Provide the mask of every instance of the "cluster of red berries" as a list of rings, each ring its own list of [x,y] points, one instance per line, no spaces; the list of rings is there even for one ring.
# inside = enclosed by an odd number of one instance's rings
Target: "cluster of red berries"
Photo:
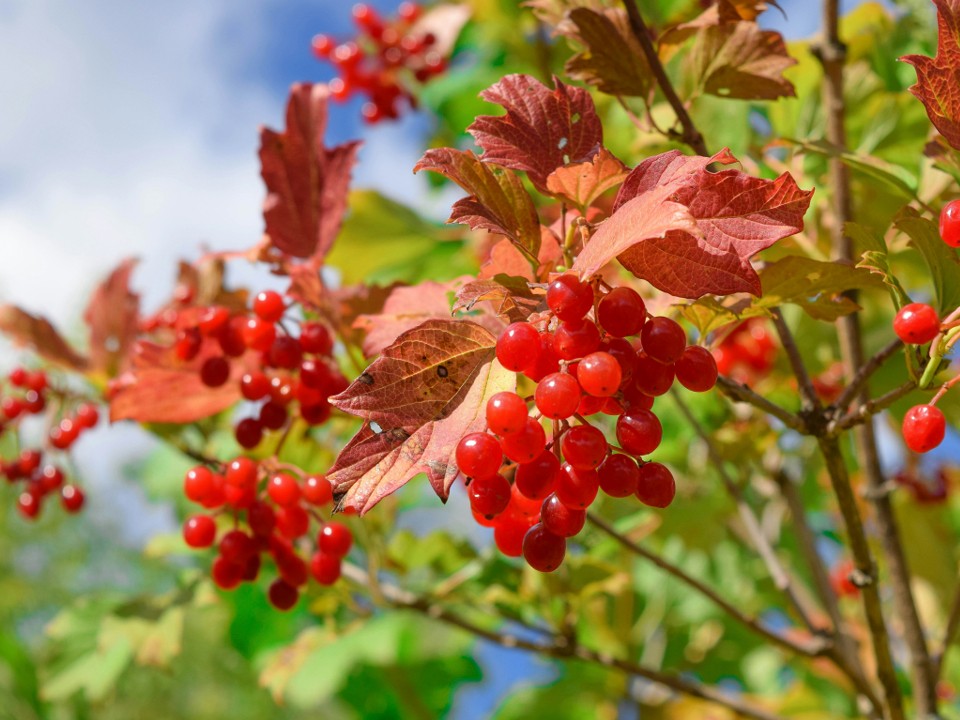
[[[715,348],[714,353],[720,374],[746,384],[753,384],[770,373],[774,366],[778,350],[777,343],[770,333],[766,322],[761,318],[751,318],[737,325]]]
[[[62,469],[51,462],[44,463],[44,451],[40,448],[22,450],[14,460],[0,460],[0,472],[11,484],[22,480],[24,484],[17,500],[18,511],[27,519],[35,519],[39,515],[44,500],[52,494],[57,493],[65,510],[73,514],[81,509],[85,499],[82,490],[76,485],[66,484]],[[42,413],[48,407],[48,395],[54,394],[62,406],[67,399],[50,387],[46,373],[42,371],[30,371],[18,366],[8,374],[7,380],[10,390],[0,403],[0,434],[9,429],[17,430],[21,418]],[[47,443],[50,449],[57,451],[68,450],[83,431],[95,426],[99,419],[99,412],[93,404],[81,403],[70,413],[63,413],[56,425],[49,429]]]
[[[902,426],[903,437],[908,448],[916,453],[925,453],[939,446],[945,437],[946,423],[944,414],[935,405],[938,395],[931,403],[914,406],[905,414]],[[897,314],[893,323],[895,334],[907,345],[925,345],[935,339],[942,331],[942,323],[935,309],[931,305],[920,303],[912,303],[903,307]]]
[[[212,579],[218,587],[229,591],[242,583],[256,581],[260,573],[263,555],[270,555],[279,575],[268,588],[268,599],[279,610],[289,610],[297,603],[301,590],[311,576],[320,584],[331,585],[340,577],[342,560],[352,547],[352,533],[341,523],[323,520],[316,510],[332,503],[332,487],[326,477],[320,474],[308,475],[299,479],[285,469],[272,468],[246,457],[238,457],[215,470],[203,464],[189,470],[184,479],[184,491],[187,498],[214,513],[191,515],[183,525],[183,538],[191,548],[208,548],[217,543],[218,553],[211,567]],[[219,534],[216,513],[231,517],[231,529]],[[320,524],[315,546],[308,541],[312,518]]]
[[[538,323],[514,322],[501,333],[496,346],[496,356],[504,368],[522,374],[537,384],[534,394],[526,399],[513,391],[495,394],[486,405],[487,433],[472,433],[461,439],[456,450],[458,469],[469,479],[468,490],[474,516],[480,524],[493,527],[496,545],[506,556],[523,556],[527,563],[541,572],[552,572],[561,564],[566,552],[566,539],[579,533],[585,523],[586,511],[602,490],[612,498],[634,496],[647,505],[663,508],[672,502],[676,486],[671,471],[663,464],[640,459],[656,450],[662,439],[662,425],[652,409],[655,397],[665,394],[676,380],[692,391],[705,392],[716,384],[718,366],[710,352],[699,346],[687,346],[685,331],[670,318],[648,316],[643,298],[629,287],[617,287],[601,293],[599,287],[570,274],[558,276],[547,288],[549,315]],[[603,431],[587,418],[599,413],[616,417],[616,447],[609,443]],[[550,442],[540,420],[552,422]],[[527,407],[532,399],[535,413]]]
[[[181,311],[176,320],[177,331],[172,350],[179,361],[190,362],[205,352],[207,356],[199,367],[200,380],[209,388],[224,386],[231,378],[231,359],[244,357],[249,361],[248,350],[255,353],[259,367],[243,374],[239,379],[240,392],[245,399],[258,404],[254,415],[240,419],[235,428],[235,436],[241,446],[250,450],[259,444],[267,431],[276,431],[286,428],[291,420],[290,406],[296,401],[298,415],[309,425],[320,425],[329,418],[332,408],[327,399],[345,389],[349,383],[336,366],[332,358],[334,342],[328,327],[314,320],[300,325],[298,337],[288,334],[283,319],[287,306],[282,296],[274,291],[261,291],[252,301],[250,313],[232,313],[224,306],[214,306]]]
[[[353,7],[352,15],[360,33],[356,40],[337,44],[327,35],[318,35],[313,38],[312,49],[316,56],[333,64],[341,75],[329,83],[332,97],[341,101],[358,92],[369,97],[362,110],[364,119],[370,123],[399,118],[401,102],[405,100],[411,107],[415,107],[415,97],[404,85],[407,75],[411,75],[421,84],[446,70],[446,60],[435,50],[436,38],[431,32],[416,32],[415,24],[422,12],[422,7],[416,3],[404,2],[399,6],[396,19],[389,21],[385,20],[368,4],[358,4]]]

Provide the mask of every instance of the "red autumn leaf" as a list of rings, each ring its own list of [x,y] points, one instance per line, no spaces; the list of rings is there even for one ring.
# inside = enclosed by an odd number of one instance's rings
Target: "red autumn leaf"
[[[515,376],[495,362],[495,336],[472,322],[434,319],[404,333],[344,392],[330,399],[333,405],[366,421],[359,434],[344,448],[328,476],[345,507],[354,507],[362,513],[420,473],[426,473],[436,493],[445,500],[458,473],[455,462],[455,448],[462,435],[485,428],[484,408],[490,395],[515,388]]]
[[[471,195],[454,203],[448,222],[464,223],[473,229],[483,229],[508,237],[531,258],[537,257],[541,238],[540,223],[533,203],[519,178],[509,169],[492,167],[484,163],[470,151],[462,151],[449,148],[435,148],[427,151],[414,168],[415,173],[425,169],[442,174],[456,183]]]
[[[565,69],[570,76],[595,86],[602,92],[613,95],[646,96],[653,86],[653,76],[643,50],[630,29],[626,12],[620,8],[609,8],[602,11],[596,11],[586,8],[575,8],[568,15],[572,28],[561,32],[583,45],[584,49],[566,62]]]
[[[914,66],[919,81],[909,89],[923,104],[931,122],[955,150],[960,148],[960,4],[954,0],[934,0],[938,11],[938,45],[936,58],[919,55],[902,56],[901,60]]]
[[[339,333],[344,342],[350,346],[361,347],[366,333],[354,325],[361,315],[373,315],[381,311],[387,299],[400,284],[394,283],[387,286],[360,284],[343,287],[330,292],[331,308],[330,324],[339,328]]]
[[[644,161],[625,180],[615,202],[616,209],[639,193],[648,192],[655,188],[669,187],[674,191],[670,199],[687,207],[699,231],[693,234],[675,231],[656,241],[632,248],[619,258],[626,268],[666,292],[681,297],[696,298],[706,294],[724,295],[739,292],[761,293],[760,281],[749,260],[753,255],[802,229],[804,215],[814,191],[802,191],[787,172],[774,180],[754,178],[738,170],[708,171],[707,166],[714,162],[729,164],[737,161],[725,148],[712,158],[683,156],[679,151],[670,151]]]
[[[547,189],[550,194],[566,199],[580,210],[582,214],[586,212],[586,208],[605,192],[618,185],[627,177],[628,170],[624,164],[604,147],[589,161],[565,166],[557,169],[547,179]]]
[[[189,294],[191,304],[202,307],[217,305],[225,307],[237,312],[244,312],[248,306],[249,290],[242,288],[232,290],[225,287],[225,263],[223,258],[216,255],[207,255],[193,264],[183,261],[179,263],[177,283],[178,288],[182,288]]]
[[[272,244],[283,253],[298,258],[313,257],[316,264],[320,264],[328,251],[338,231],[345,211],[350,175],[359,143],[351,142],[327,149],[323,142],[327,121],[328,89],[324,85],[297,84],[292,87],[286,111],[286,130],[281,133],[262,127],[260,150],[261,174],[267,189],[263,210],[266,226],[265,231]]]
[[[207,358],[222,354],[215,342],[209,339],[195,359],[187,363],[177,360],[171,350],[145,341],[138,341],[132,349],[132,368],[111,382],[108,394],[111,421],[127,419],[143,423],[191,423],[223,411],[240,400],[239,379],[250,368],[243,358],[232,359],[230,376],[226,383],[216,388],[207,387],[200,379],[200,367]]]
[[[532,313],[545,306],[545,296],[533,293],[526,278],[499,274],[492,278],[477,280],[464,285],[457,293],[452,312],[462,311],[469,312],[480,302],[487,302],[497,316],[505,318],[507,322],[525,321]]]
[[[139,296],[130,291],[130,276],[136,263],[134,259],[126,259],[95,289],[84,314],[84,319],[90,331],[89,352],[91,369],[113,377],[124,368],[128,361],[127,354],[132,343],[139,331]]]
[[[589,161],[602,146],[602,127],[590,95],[586,90],[566,85],[555,77],[553,91],[529,75],[511,74],[479,94],[484,100],[502,106],[507,112],[502,116],[479,116],[467,129],[484,151],[481,156],[482,161],[512,169],[526,171],[533,184],[542,192],[547,193],[547,178],[554,170],[567,164]]]
[[[534,269],[529,258],[518,250],[516,245],[505,239],[497,242],[490,249],[488,258],[482,263],[478,278],[487,279],[502,274],[519,276],[535,282],[545,278],[547,273],[563,260],[563,255],[559,240],[553,231],[541,225],[541,244],[538,256],[538,266]]]
[[[29,347],[44,359],[74,370],[83,371],[88,367],[88,360],[73,349],[46,318],[32,315],[14,305],[0,306],[0,332],[16,345]]]

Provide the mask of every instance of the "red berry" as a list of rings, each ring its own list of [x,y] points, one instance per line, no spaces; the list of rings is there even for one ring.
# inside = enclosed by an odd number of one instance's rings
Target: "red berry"
[[[613,289],[601,299],[597,309],[598,322],[608,334],[619,338],[634,335],[640,331],[646,320],[646,310],[644,301],[638,293],[629,287],[619,287]]]
[[[276,292],[268,290],[259,292],[254,299],[252,305],[252,309],[257,316],[269,323],[275,323],[282,317],[285,309],[284,302],[282,296]]]
[[[944,415],[939,409],[931,405],[917,405],[908,410],[903,421],[902,429],[905,442],[909,449],[917,453],[925,453],[937,447],[944,440],[946,424]]]
[[[33,390],[29,390],[23,397],[24,409],[31,414],[38,414],[43,411],[46,405],[45,397],[44,395]]]
[[[311,558],[310,569],[312,575],[317,582],[323,585],[331,585],[339,579],[341,572],[341,558],[331,554],[317,551]]]
[[[474,478],[469,485],[468,490],[472,509],[477,513],[486,516],[494,516],[500,514],[508,506],[511,496],[511,484],[502,476],[497,474],[489,476]]]
[[[923,345],[933,340],[940,333],[940,320],[934,308],[927,304],[919,303],[912,303],[903,307],[897,314],[893,323],[894,330],[897,336],[906,344]]]
[[[250,504],[247,513],[247,519],[252,533],[259,538],[267,538],[271,536],[276,526],[276,514],[272,506],[265,502],[261,501],[255,501]]]
[[[580,320],[579,324],[563,322],[554,333],[554,347],[558,356],[565,360],[572,360],[583,357],[597,350],[600,344],[600,334],[595,324],[589,320]]]
[[[954,248],[960,247],[960,200],[952,200],[945,205],[941,211],[939,223],[939,229],[941,237],[945,243]]]
[[[653,407],[654,401],[654,397],[646,394],[640,389],[635,381],[627,385],[623,390],[623,403],[625,408],[629,410],[635,410],[640,409],[645,410],[649,410]]]
[[[527,563],[534,569],[544,573],[554,571],[561,565],[565,555],[566,547],[566,539],[552,533],[540,523],[530,528],[524,536],[522,547],[523,556]]]
[[[299,600],[299,592],[297,588],[282,579],[276,579],[270,586],[268,592],[268,598],[270,603],[277,609],[281,611],[287,611],[293,608]]]
[[[717,363],[712,354],[704,348],[699,346],[687,346],[675,364],[676,379],[686,388],[695,392],[707,392],[715,386],[718,375]]]
[[[245,353],[247,346],[245,328],[247,321],[245,317],[237,316],[232,318],[227,322],[217,331],[216,336],[219,345],[224,354],[229,357],[239,357]]]
[[[581,531],[585,523],[586,511],[582,509],[571,508],[563,504],[556,495],[551,495],[543,501],[541,512],[541,523],[550,532],[561,537],[573,537]]]
[[[17,505],[18,510],[26,519],[35,519],[38,515],[41,509],[41,495],[30,491],[25,491],[18,496]]]
[[[328,35],[318,34],[313,37],[311,45],[312,50],[319,59],[327,59],[332,51],[335,45],[331,38]]]
[[[540,335],[534,326],[525,322],[517,322],[508,326],[501,334],[497,341],[496,348],[496,356],[502,366],[508,370],[518,372],[536,363],[537,357],[540,350]]]
[[[422,8],[419,4],[412,2],[402,2],[397,9],[397,17],[401,20],[407,23],[411,23],[418,19],[422,12]]]
[[[41,452],[37,450],[23,450],[20,454],[18,461],[21,472],[26,476],[30,475],[39,468],[43,456]]]
[[[325,505],[331,502],[333,497],[333,490],[331,484],[324,475],[317,474],[306,477],[303,484],[302,493],[305,500],[312,505],[319,506]]]
[[[352,545],[352,535],[349,529],[345,525],[335,522],[327,522],[320,531],[317,539],[318,549],[322,552],[341,558],[347,555]]]
[[[457,466],[463,474],[469,477],[485,477],[497,474],[501,465],[503,452],[500,444],[495,437],[486,433],[472,433],[463,437],[458,444],[456,450],[456,456]]]
[[[561,438],[561,450],[565,459],[569,464],[578,469],[591,470],[597,468],[605,458],[608,450],[608,444],[602,431],[590,425],[582,425],[568,429]]]
[[[276,337],[276,328],[272,322],[268,322],[258,317],[247,318],[242,327],[243,340],[246,346],[252,349],[262,352],[268,352]]]
[[[585,509],[595,500],[599,489],[599,479],[597,471],[593,469],[577,469],[569,463],[564,463],[559,474],[555,490],[555,494],[563,504],[572,508]]]
[[[604,493],[612,497],[626,497],[636,492],[639,478],[639,469],[635,460],[627,455],[617,453],[609,456],[598,468],[599,484]]]
[[[538,355],[534,364],[525,368],[522,372],[529,378],[537,382],[546,376],[554,372],[558,372],[560,368],[559,363],[560,359],[555,350],[553,333],[544,332],[539,335],[540,346]]]
[[[19,366],[12,369],[8,375],[8,380],[13,386],[22,388],[27,386],[28,371],[24,368]]]
[[[301,494],[299,486],[295,478],[288,474],[284,473],[278,473],[270,477],[267,486],[267,493],[272,500],[279,505],[284,506],[288,506],[299,502]]]
[[[99,411],[95,405],[88,403],[83,403],[76,408],[75,416],[78,423],[82,428],[87,429],[93,428],[99,422]]]
[[[28,373],[25,382],[26,387],[38,393],[43,393],[46,389],[48,385],[48,381],[46,373],[42,369],[34,372]]]
[[[242,567],[249,557],[257,553],[257,547],[252,537],[239,530],[231,530],[223,536],[219,544],[220,555],[227,560]]]
[[[183,529],[183,536],[187,545],[193,548],[206,548],[212,546],[215,540],[216,534],[216,525],[214,521],[210,516],[204,515],[193,515],[184,522]]]
[[[640,392],[650,396],[659,396],[664,394],[672,387],[675,377],[674,364],[665,364],[653,359],[645,353],[637,355],[637,364],[634,372],[633,383]]]
[[[490,398],[486,406],[486,418],[489,429],[498,435],[508,435],[519,431],[524,427],[528,414],[528,409],[525,401],[516,392],[499,392]]]
[[[35,474],[30,477],[38,481],[41,489],[44,493],[52,491],[60,487],[63,483],[64,478],[62,470],[54,465],[46,465],[41,470],[39,476]]]
[[[330,355],[333,348],[333,339],[328,329],[322,323],[316,322],[309,322],[303,324],[300,331],[300,345],[303,352],[319,355]]]
[[[85,496],[81,488],[73,485],[66,485],[61,488],[61,504],[68,513],[75,513],[80,511],[85,501]]]
[[[214,356],[205,360],[200,370],[200,377],[203,384],[209,387],[219,387],[225,384],[229,378],[230,372],[230,365],[228,360],[221,356]]]
[[[310,519],[308,513],[299,505],[282,506],[276,513],[277,523],[277,530],[282,536],[293,540],[303,536],[308,532]]]
[[[687,345],[685,332],[682,327],[670,318],[664,317],[655,317],[645,324],[641,332],[641,340],[644,352],[651,357],[660,362],[669,364],[677,361]]]
[[[281,335],[276,337],[267,354],[267,359],[270,366],[291,370],[299,367],[302,359],[302,351],[299,341],[287,335]]]
[[[659,445],[662,438],[662,426],[656,415],[650,411],[644,410],[633,410],[617,419],[616,433],[619,445],[630,454],[637,456],[651,454]]]
[[[272,400],[263,405],[260,410],[258,418],[260,425],[271,430],[278,430],[286,424],[288,417],[287,409],[281,404]]]
[[[7,420],[14,420],[22,414],[25,408],[24,404],[20,399],[11,397],[5,397],[0,404],[0,409]]]
[[[586,356],[578,363],[577,378],[584,391],[591,395],[599,397],[609,397],[616,393],[620,385],[622,377],[621,367],[615,358],[609,353],[601,351]]]
[[[178,359],[185,362],[189,361],[196,357],[200,350],[202,345],[203,339],[198,328],[191,327],[183,329],[179,331],[174,345],[174,352]]]
[[[639,472],[636,495],[640,501],[649,506],[660,508],[666,508],[673,500],[676,491],[674,478],[668,467],[656,462],[649,462],[644,464],[639,468]]]
[[[600,350],[610,354],[616,361],[620,367],[621,375],[621,387],[625,385],[633,376],[637,361],[637,353],[629,342],[621,338],[608,338],[601,343]]]
[[[258,464],[250,458],[244,457],[237,457],[228,464],[225,473],[225,480],[228,485],[243,487],[248,487],[256,485],[258,473]]]
[[[580,387],[576,379],[572,375],[565,373],[552,373],[541,380],[537,386],[534,397],[536,406],[545,417],[556,420],[569,418],[575,413],[579,404],[581,395]]]
[[[525,497],[535,500],[542,500],[553,491],[560,469],[560,462],[552,452],[544,450],[540,455],[530,462],[518,465],[514,479],[516,489]]]
[[[521,431],[504,437],[501,442],[503,453],[511,460],[517,463],[527,463],[532,461],[543,452],[546,444],[546,436],[540,422],[532,418],[528,418],[524,427]]]
[[[548,287],[546,297],[547,305],[557,318],[565,322],[575,322],[581,320],[593,306],[594,293],[592,288],[589,284],[581,282],[575,275],[567,274],[556,278]]]
[[[204,311],[198,322],[198,329],[204,335],[213,335],[221,331],[230,319],[230,314],[226,307],[219,306],[211,306]]]
[[[190,500],[197,503],[201,503],[213,490],[215,482],[213,473],[206,466],[197,466],[188,471],[184,478],[184,494]]]
[[[211,575],[215,584],[222,589],[227,590],[231,590],[237,587],[242,580],[244,572],[244,567],[228,560],[221,555],[216,557],[211,568]]]
[[[301,405],[300,410],[301,418],[307,423],[311,425],[321,425],[329,419],[332,411],[332,406],[326,402],[315,405]]]
[[[509,557],[521,557],[524,537],[531,525],[521,516],[505,513],[497,518],[494,528],[494,541],[501,553]]]

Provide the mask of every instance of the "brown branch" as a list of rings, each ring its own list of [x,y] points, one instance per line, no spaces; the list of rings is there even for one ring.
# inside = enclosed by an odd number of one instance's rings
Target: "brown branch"
[[[942,642],[938,651],[933,657],[934,677],[938,679],[942,674],[946,656],[951,646],[955,640],[958,630],[960,630],[960,586],[958,586],[952,602],[947,624]]]
[[[668,77],[650,38],[649,31],[638,8],[635,0],[623,0],[633,34],[641,46],[658,85],[674,111],[683,129],[682,141],[701,155],[709,158],[710,154],[703,137],[695,125],[687,110]]]
[[[657,670],[583,646],[575,639],[555,634],[552,642],[533,642],[512,634],[495,631],[481,626],[424,597],[418,596],[397,586],[381,582],[379,586],[384,601],[393,607],[417,612],[429,618],[463,630],[477,637],[506,648],[520,649],[561,660],[577,660],[616,670],[652,681],[678,692],[712,702],[752,720],[786,720],[781,716],[722,692],[713,687]],[[342,575],[363,586],[367,586],[367,574],[360,568],[345,562]]]
[[[803,434],[808,434],[806,424],[800,416],[772,402],[754,391],[746,385],[733,380],[724,376],[719,376],[717,382],[717,388],[731,400],[748,404],[778,419],[788,427]]]
[[[911,380],[875,399],[868,399],[856,408],[845,415],[827,424],[825,432],[831,434],[863,424],[874,415],[882,411],[917,388],[916,382]]]
[[[903,347],[903,343],[900,339],[896,338],[870,358],[866,363],[859,367],[841,394],[831,406],[841,413],[858,397],[873,373],[883,365],[885,361]]]
[[[587,512],[587,520],[632,553],[650,562],[695,590],[709,600],[734,620],[753,632],[790,651],[808,657],[815,657],[824,655],[829,644],[824,638],[816,636],[810,641],[802,642],[787,637],[767,628],[757,619],[747,615],[722,597],[713,589],[655,553],[634,542],[619,532],[606,521],[595,514]]]
[[[820,411],[822,406],[793,335],[784,319],[780,308],[775,308],[772,312],[774,325],[786,353],[793,372],[798,381],[800,394],[803,401],[805,411]]]

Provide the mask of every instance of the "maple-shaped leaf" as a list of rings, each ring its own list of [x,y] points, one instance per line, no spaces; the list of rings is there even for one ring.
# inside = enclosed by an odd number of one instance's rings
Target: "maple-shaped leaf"
[[[605,192],[619,185],[627,176],[628,170],[624,164],[604,147],[589,161],[569,165],[556,169],[547,179],[547,191],[551,194],[565,199],[574,205],[583,214],[594,201]]]
[[[438,495],[445,500],[458,471],[455,462],[455,447],[464,434],[484,430],[486,401],[495,393],[514,389],[516,376],[495,362],[495,337],[484,328],[471,322],[432,319],[402,334],[349,388],[330,400],[333,405],[366,421],[357,436],[345,447],[328,475],[344,507],[353,507],[362,513],[417,475],[425,472]]]
[[[462,151],[450,148],[435,148],[427,151],[414,168],[414,172],[429,170],[442,174],[472,195],[455,202],[448,222],[464,223],[473,229],[483,229],[508,237],[531,258],[537,258],[541,239],[540,223],[533,202],[518,176],[509,169],[489,166],[470,151]]]
[[[908,55],[899,59],[915,67],[918,82],[909,88],[924,106],[931,122],[953,148],[960,150],[960,4],[955,0],[934,0],[938,13],[938,45],[936,58],[919,55]]]
[[[244,358],[232,359],[230,378],[222,385],[213,389],[204,385],[200,378],[200,367],[207,358],[223,354],[214,340],[207,340],[196,358],[189,362],[178,361],[171,350],[145,341],[137,341],[131,352],[132,368],[111,382],[107,396],[110,403],[110,421],[128,419],[143,423],[190,423],[211,416],[228,408],[240,400],[240,377],[251,368]]]
[[[568,17],[574,29],[565,34],[583,45],[584,49],[566,62],[565,69],[570,76],[593,85],[603,92],[611,95],[646,96],[652,88],[654,81],[646,56],[631,30],[626,13],[622,8],[612,8],[601,11],[584,8],[577,8],[570,11]]]
[[[44,359],[73,370],[84,371],[88,366],[87,358],[75,351],[50,322],[44,317],[33,315],[14,305],[2,305],[0,309],[0,332],[16,345],[29,347]]]
[[[487,302],[497,316],[505,318],[507,322],[525,321],[533,313],[545,306],[545,296],[534,294],[526,278],[501,274],[497,274],[493,278],[476,280],[465,285],[457,291],[453,312],[471,312],[478,302]]]
[[[136,263],[134,259],[126,259],[94,290],[84,314],[84,319],[89,329],[89,353],[91,369],[111,377],[115,376],[125,366],[129,349],[139,331],[139,296],[130,291],[130,276]]]
[[[525,171],[538,190],[547,193],[546,179],[554,170],[567,164],[589,161],[602,145],[602,127],[590,94],[584,89],[566,85],[555,77],[553,91],[529,75],[511,74],[479,94],[484,100],[502,106],[507,112],[502,116],[480,116],[467,128],[483,151],[481,160],[503,167]]]
[[[261,128],[259,153],[262,177],[268,191],[263,208],[265,232],[274,246],[286,255],[298,258],[311,258],[319,265],[331,246],[341,223],[345,209],[350,176],[359,143],[350,142],[326,149],[323,140],[327,122],[329,92],[325,85],[297,84],[292,87],[286,110],[286,128],[282,133],[266,128]]]
[[[759,295],[762,286],[749,258],[781,239],[800,231],[813,191],[802,191],[787,172],[774,180],[757,179],[735,169],[711,172],[706,169],[712,162],[730,164],[737,160],[725,149],[712,157],[686,156],[675,150],[649,158],[636,167],[623,183],[615,201],[613,215],[602,224],[573,266],[586,276],[595,273],[615,255],[628,270],[663,291],[679,297],[695,299],[706,294],[726,295],[741,291]],[[652,235],[643,223],[649,223],[657,232]]]

